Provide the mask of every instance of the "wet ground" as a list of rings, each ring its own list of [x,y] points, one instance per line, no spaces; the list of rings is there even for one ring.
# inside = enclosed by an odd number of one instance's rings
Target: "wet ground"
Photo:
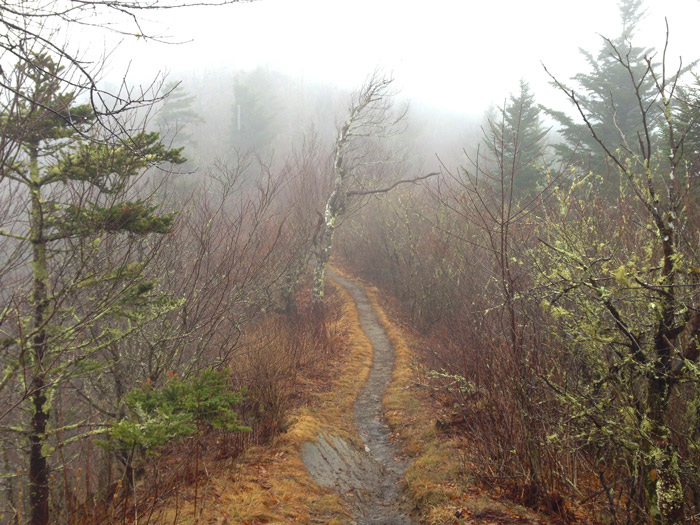
[[[361,525],[378,524],[389,525],[410,524],[416,522],[404,511],[405,502],[401,494],[401,478],[406,466],[398,448],[390,439],[390,431],[383,416],[382,397],[390,381],[394,362],[394,351],[374,310],[363,289],[352,282],[330,271],[329,276],[347,289],[357,306],[361,326],[373,346],[373,361],[369,377],[355,403],[354,412],[355,425],[364,444],[364,450],[359,450],[341,438],[327,434],[319,434],[317,442],[306,443],[302,449],[302,457],[308,470],[317,483],[340,491],[354,508],[354,523]]]

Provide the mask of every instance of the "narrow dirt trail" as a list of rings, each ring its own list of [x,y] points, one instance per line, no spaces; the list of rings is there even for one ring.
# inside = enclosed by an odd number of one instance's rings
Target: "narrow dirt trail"
[[[338,437],[322,434],[316,443],[307,443],[302,449],[302,457],[311,475],[318,483],[341,491],[353,505],[355,512],[355,523],[362,525],[376,524],[391,525],[411,524],[415,522],[401,508],[404,502],[401,493],[400,480],[406,467],[399,450],[390,440],[390,431],[383,416],[382,397],[390,382],[394,363],[394,351],[364,290],[352,282],[331,271],[329,276],[344,287],[350,294],[357,306],[361,328],[367,336],[373,348],[373,361],[368,380],[359,395],[354,407],[355,425],[365,446],[365,451],[358,451]]]

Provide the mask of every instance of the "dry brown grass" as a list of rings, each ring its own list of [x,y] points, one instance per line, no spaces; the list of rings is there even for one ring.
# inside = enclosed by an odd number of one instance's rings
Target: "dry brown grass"
[[[368,374],[372,359],[372,349],[359,324],[358,314],[352,299],[342,287],[328,283],[340,310],[333,328],[342,338],[341,355],[329,356],[329,365],[334,371],[331,387],[307,381],[309,391],[304,405],[294,410],[286,422],[287,430],[276,437],[269,446],[250,447],[239,457],[208,464],[205,479],[200,480],[199,507],[195,517],[193,490],[190,485],[158,515],[157,523],[236,523],[247,524],[270,523],[347,523],[349,516],[347,508],[337,493],[316,485],[310,477],[300,457],[300,448],[304,442],[315,440],[319,432],[327,432],[357,442],[353,419],[353,404]],[[413,349],[421,339],[407,328],[399,328],[398,322],[391,322],[380,304],[378,290],[368,287],[368,294],[396,351],[396,361],[390,386],[383,399],[388,421],[412,462],[405,475],[407,494],[415,504],[422,522],[428,524],[481,523],[537,523],[543,521],[524,509],[496,499],[472,482],[463,452],[465,443],[454,437],[436,431],[434,420],[440,409],[420,385],[424,384],[420,365]]]
[[[386,305],[380,304],[379,291],[374,287],[367,287],[368,296],[396,352],[396,361],[391,383],[383,399],[386,416],[390,426],[400,439],[404,451],[412,461],[405,475],[406,489],[409,497],[415,504],[422,522],[430,525],[464,523],[544,523],[543,519],[522,507],[497,500],[474,483],[464,453],[465,443],[457,437],[444,434],[436,430],[435,419],[441,415],[440,409],[421,385],[425,384],[422,367],[413,349],[420,343],[420,337],[406,328],[399,328],[399,323],[390,321],[385,312]]]
[[[287,430],[279,435],[267,446],[250,448],[237,458],[210,464],[204,479],[200,480],[200,503],[195,516],[193,489],[190,485],[183,491],[177,501],[172,500],[156,521],[160,523],[302,523],[345,523],[348,519],[347,509],[337,493],[313,483],[301,459],[300,450],[303,443],[314,440],[321,430],[354,441],[353,405],[369,372],[372,359],[372,348],[359,325],[358,314],[352,299],[342,287],[329,283],[330,292],[337,297],[336,306],[341,310],[331,331],[340,335],[336,345],[340,355],[329,356],[329,367],[334,368],[332,387],[301,378],[308,390],[305,405],[295,409],[285,423]]]

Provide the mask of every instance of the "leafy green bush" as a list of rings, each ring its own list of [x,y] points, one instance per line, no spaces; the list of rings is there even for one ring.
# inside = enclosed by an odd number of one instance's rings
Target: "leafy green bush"
[[[172,374],[165,386],[159,389],[147,384],[129,393],[125,398],[127,409],[127,416],[123,419],[113,423],[109,432],[109,439],[100,443],[109,450],[141,450],[148,453],[155,454],[171,441],[188,437],[194,434],[204,425],[213,428],[222,428],[230,432],[251,430],[241,424],[233,408],[245,398],[245,392],[234,392],[227,389],[226,381],[229,376],[226,372],[206,369],[197,377],[187,380],[181,379]]]

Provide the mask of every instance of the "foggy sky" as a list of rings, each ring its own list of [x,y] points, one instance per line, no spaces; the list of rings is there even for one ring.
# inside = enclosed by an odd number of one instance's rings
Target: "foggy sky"
[[[509,92],[516,90],[520,77],[529,81],[539,101],[554,106],[561,97],[550,88],[541,61],[562,80],[586,68],[578,51],[581,47],[594,52],[601,46],[600,34],[614,37],[620,32],[616,0],[589,0],[578,5],[571,1],[551,0],[434,1],[420,2],[393,0],[261,0],[225,6],[149,13],[145,27],[177,44],[166,45],[142,39],[126,39],[110,63],[112,75],[120,74],[128,58],[133,60],[131,67],[134,77],[146,79],[159,70],[170,70],[172,79],[187,72],[217,69],[229,71],[263,65],[299,78],[300,82],[321,80],[347,87],[357,86],[376,65],[393,72],[405,96],[455,111],[480,114],[491,104],[501,104]],[[665,34],[664,16],[668,17],[671,33],[669,56],[674,66],[680,53],[686,63],[700,55],[695,26],[700,18],[700,0],[648,0],[648,13],[633,43],[661,48]]]

